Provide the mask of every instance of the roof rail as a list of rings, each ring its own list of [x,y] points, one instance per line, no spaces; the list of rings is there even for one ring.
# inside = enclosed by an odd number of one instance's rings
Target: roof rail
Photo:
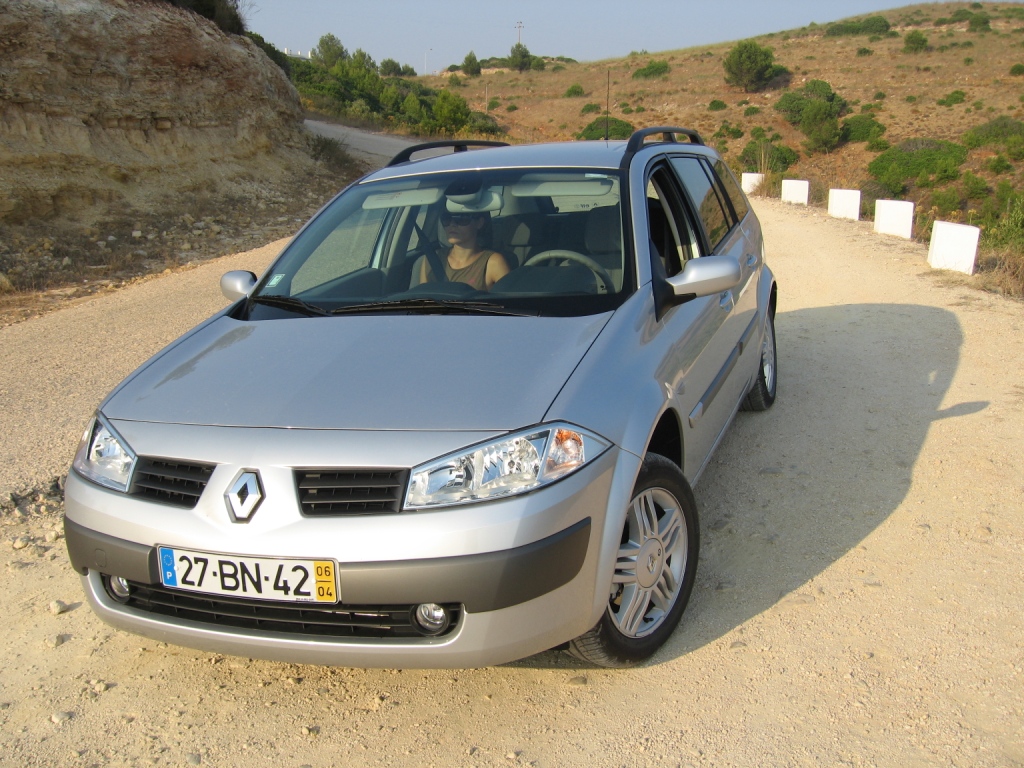
[[[450,147],[454,148],[454,152],[465,152],[470,147],[494,147],[509,146],[507,142],[479,140],[463,140],[445,140],[425,143],[412,146],[401,151],[389,162],[387,167],[393,166],[410,161],[414,153],[431,149]]]
[[[636,131],[629,138],[626,149],[626,155],[635,154],[644,144],[644,140],[649,136],[656,134],[663,134],[663,141],[669,143],[677,143],[676,134],[680,134],[689,137],[689,143],[700,145],[705,145],[700,136],[695,130],[678,127],[647,127]]]

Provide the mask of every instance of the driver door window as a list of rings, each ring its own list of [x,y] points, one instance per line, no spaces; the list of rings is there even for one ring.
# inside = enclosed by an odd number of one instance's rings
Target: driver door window
[[[682,199],[670,171],[663,166],[653,172],[648,180],[646,200],[649,231],[654,257],[659,260],[666,277],[680,273],[688,260],[701,255],[695,233],[686,214]]]

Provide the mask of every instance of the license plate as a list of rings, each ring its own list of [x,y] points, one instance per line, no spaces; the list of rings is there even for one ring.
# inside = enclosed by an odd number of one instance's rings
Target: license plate
[[[162,585],[169,587],[212,595],[220,595],[286,602],[338,602],[336,562],[329,560],[309,560],[266,558],[206,553],[160,546],[159,551]]]

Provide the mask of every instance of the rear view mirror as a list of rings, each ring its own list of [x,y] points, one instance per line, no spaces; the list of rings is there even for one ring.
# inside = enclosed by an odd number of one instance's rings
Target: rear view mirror
[[[741,277],[741,269],[738,261],[730,256],[706,256],[687,261],[683,271],[667,280],[676,299],[684,301],[693,298],[711,295],[730,289],[739,284]]]
[[[257,281],[256,275],[250,271],[240,270],[226,272],[221,278],[220,285],[223,294],[228,300],[233,302],[238,300],[247,296],[255,286]]]

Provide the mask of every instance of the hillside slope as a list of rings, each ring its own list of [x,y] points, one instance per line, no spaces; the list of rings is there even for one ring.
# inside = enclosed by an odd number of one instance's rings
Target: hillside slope
[[[307,163],[297,94],[283,73],[248,38],[223,34],[214,24],[191,13],[154,0],[19,0],[0,4],[0,200],[0,223],[18,224],[55,216],[88,219],[103,215],[110,207],[152,209],[162,198],[198,190],[222,190],[238,179],[274,178]]]

